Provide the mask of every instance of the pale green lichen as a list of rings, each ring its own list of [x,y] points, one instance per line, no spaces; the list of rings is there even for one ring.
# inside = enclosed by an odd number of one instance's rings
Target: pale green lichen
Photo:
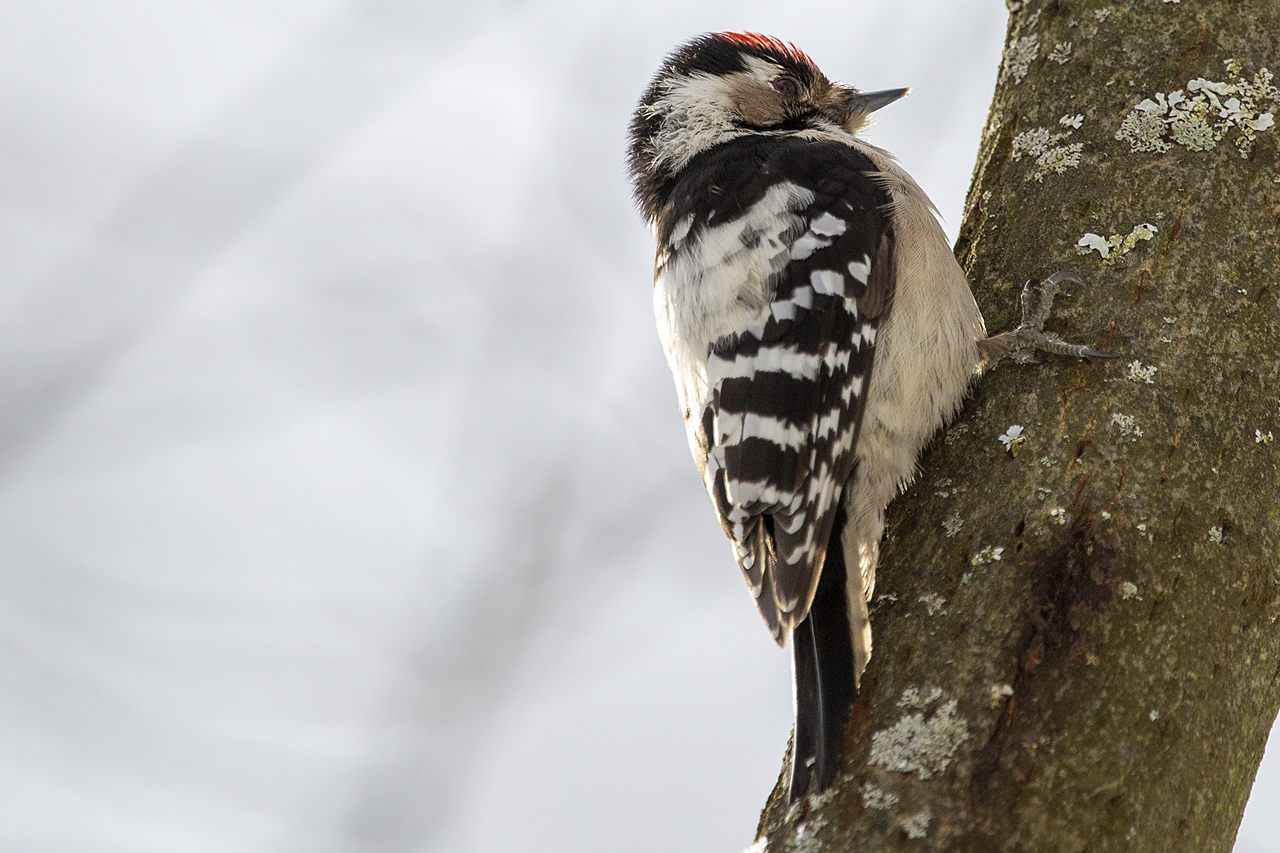
[[[1274,127],[1276,105],[1280,98],[1280,90],[1274,85],[1272,72],[1264,66],[1250,79],[1244,77],[1242,63],[1234,58],[1224,62],[1229,76],[1226,81],[1214,81],[1201,77],[1188,81],[1185,88],[1147,98],[1135,105],[1122,121],[1115,138],[1129,143],[1133,152],[1165,153],[1176,143],[1192,151],[1210,151],[1233,130],[1237,135],[1235,144],[1242,157],[1249,157],[1258,134]]]
[[[1133,250],[1139,242],[1151,240],[1158,231],[1157,227],[1149,223],[1144,223],[1134,227],[1130,233],[1124,237],[1111,259],[1113,261]]]
[[[793,840],[788,847],[789,853],[820,853],[824,848],[818,837],[818,833],[826,827],[828,820],[821,814],[811,814],[808,820],[800,823],[796,826]],[[829,792],[824,792],[824,796]],[[822,799],[819,797],[814,800]]]
[[[1215,525],[1209,529],[1208,537],[1209,541],[1215,544],[1221,545],[1224,538],[1224,533],[1223,528],[1219,525]]]
[[[1075,116],[1064,116],[1059,123],[1068,129],[1064,132],[1054,132],[1044,128],[1035,128],[1022,132],[1014,138],[1012,146],[1012,158],[1019,161],[1024,157],[1036,157],[1033,169],[1026,179],[1041,182],[1050,174],[1061,174],[1080,165],[1083,151],[1083,143],[1062,143],[1070,137],[1071,132],[1083,123],[1083,115]]]
[[[898,704],[902,707],[924,710],[930,705],[942,697],[942,690],[936,687],[930,688],[926,696],[917,687],[908,687],[903,693]]]
[[[1124,581],[1120,587],[1120,591],[1122,599],[1127,600],[1136,599],[1141,600],[1137,585],[1128,581]]]
[[[1144,365],[1139,360],[1135,360],[1129,363],[1125,377],[1130,381],[1148,384],[1154,384],[1154,376],[1158,371],[1158,367],[1151,365]]]
[[[1258,428],[1255,432],[1255,444],[1268,445],[1274,442],[1274,434],[1270,431],[1264,433]]]
[[[1164,119],[1154,114],[1135,110],[1125,116],[1115,136],[1117,140],[1129,142],[1132,151],[1136,153],[1164,153],[1171,149],[1171,144],[1163,140],[1166,129]]]
[[[1003,444],[1007,452],[1016,457],[1022,444],[1026,442],[1026,437],[1024,429],[1021,425],[1015,424],[1008,427],[1004,433],[998,436],[998,440]]]
[[[1057,42],[1046,57],[1051,61],[1061,64],[1065,64],[1070,60],[1073,48],[1072,42],[1069,41],[1065,42]]]
[[[1004,546],[992,546],[988,545],[983,547],[970,558],[970,565],[975,567],[1001,561],[1004,550]]]
[[[944,522],[942,526],[948,538],[953,538],[963,527],[963,521],[957,513],[953,517]]]
[[[928,593],[919,597],[917,600],[923,603],[929,616],[935,616],[944,611],[946,603],[946,599],[935,593]]]
[[[899,797],[892,793],[886,792],[876,785],[870,782],[864,782],[861,788],[862,801],[865,808],[873,810],[889,810],[899,802]]]
[[[928,779],[945,772],[950,766],[959,747],[969,736],[966,725],[959,715],[956,699],[942,703],[927,719],[923,711],[906,714],[891,726],[872,735],[869,763],[898,773],[915,773],[922,779]]]
[[[1190,114],[1180,114],[1170,124],[1170,131],[1174,141],[1193,151],[1211,151],[1226,134],[1226,125],[1211,125],[1202,115]]]
[[[926,837],[928,828],[931,818],[931,813],[926,810],[906,818],[902,824],[902,828],[907,838],[913,840],[918,840]]]
[[[1070,169],[1078,167],[1081,163],[1083,147],[1083,143],[1072,143],[1062,146],[1056,146],[1047,150],[1037,158],[1035,170],[1030,177],[1037,182],[1042,182],[1045,176],[1052,174],[1061,174]]]
[[[1004,71],[1013,78],[1015,82],[1020,82],[1026,75],[1039,53],[1039,37],[1033,34],[1022,38],[1016,39],[1006,52],[1004,63]]]
[[[1109,256],[1113,248],[1108,239],[1098,234],[1092,232],[1088,232],[1077,241],[1077,254],[1088,254],[1089,251],[1097,251],[1104,260]]]
[[[1012,156],[1014,160],[1019,160],[1026,156],[1037,156],[1053,143],[1066,138],[1066,134],[1054,133],[1044,128],[1034,128],[1018,134],[1014,139],[1012,145]]]
[[[1143,431],[1132,415],[1121,413],[1113,413],[1110,420],[1110,425],[1116,428],[1122,437],[1127,438],[1132,442],[1143,435]]]
[[[1097,251],[1106,264],[1111,265],[1133,250],[1139,242],[1151,240],[1158,231],[1157,227],[1149,223],[1144,223],[1134,227],[1128,235],[1112,235],[1107,238],[1092,232],[1087,233],[1078,240],[1076,245],[1078,254],[1087,254],[1092,251]]]

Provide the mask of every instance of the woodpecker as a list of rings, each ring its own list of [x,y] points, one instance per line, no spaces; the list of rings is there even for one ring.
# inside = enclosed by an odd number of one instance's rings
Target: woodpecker
[[[654,299],[659,334],[674,378],[692,455],[761,615],[779,645],[791,641],[796,719],[790,789],[792,802],[809,790],[811,768],[822,791],[838,770],[843,729],[873,647],[868,610],[887,503],[913,478],[919,450],[959,407],[972,380],[1005,353],[1029,361],[1031,349],[1081,357],[1110,354],[1068,343],[1042,329],[1056,290],[1075,275],[1061,272],[1043,282],[1038,305],[1030,281],[1023,292],[1024,323],[1013,331],[987,338],[984,320],[926,194],[890,155],[859,136],[872,113],[908,94],[906,87],[868,92],[830,81],[794,44],[756,33],[726,32],[699,35],[667,56],[636,108],[630,126],[628,165],[638,206],[657,234]]]

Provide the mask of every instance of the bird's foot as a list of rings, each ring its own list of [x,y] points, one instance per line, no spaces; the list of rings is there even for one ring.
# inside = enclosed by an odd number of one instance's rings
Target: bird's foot
[[[1083,345],[1071,344],[1055,334],[1043,330],[1052,308],[1053,302],[1065,282],[1084,283],[1079,275],[1069,271],[1058,271],[1037,284],[1033,279],[1024,285],[1021,295],[1021,322],[1014,330],[990,337],[980,342],[979,348],[988,367],[1005,355],[1022,364],[1037,362],[1036,352],[1084,358],[1114,359],[1119,356]]]

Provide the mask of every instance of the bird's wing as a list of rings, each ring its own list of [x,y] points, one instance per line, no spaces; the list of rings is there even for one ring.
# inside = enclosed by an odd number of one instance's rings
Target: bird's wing
[[[886,195],[871,175],[872,163],[854,149],[840,143],[771,146],[771,154],[746,162],[750,175],[740,190],[749,200],[730,221],[721,215],[718,228],[740,221],[753,239],[741,240],[745,256],[727,262],[713,240],[686,238],[690,245],[702,245],[706,267],[702,284],[714,278],[709,268],[721,255],[717,275],[740,268],[744,279],[763,275],[760,303],[745,323],[712,341],[705,362],[705,391],[701,413],[690,411],[691,443],[708,490],[765,621],[780,644],[809,611],[843,490],[855,466],[855,448],[872,372],[877,331],[888,315],[894,288],[894,238]],[[786,192],[751,193],[746,187],[753,178]],[[727,198],[735,187],[730,175],[721,176],[718,184]],[[739,301],[750,303],[756,291],[748,281]],[[708,233],[717,226],[714,214],[706,222]]]

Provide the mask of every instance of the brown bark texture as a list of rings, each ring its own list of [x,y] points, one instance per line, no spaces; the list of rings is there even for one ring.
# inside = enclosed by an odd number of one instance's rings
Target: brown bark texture
[[[917,850],[1036,851],[1230,851],[1280,698],[1280,130],[1265,127],[1275,99],[1254,76],[1264,67],[1280,68],[1280,2],[1273,0],[1012,3],[1005,53],[957,248],[992,330],[1015,326],[1021,282],[1060,269],[1077,269],[1086,280],[1059,299],[1048,329],[1123,356],[1119,361],[1086,363],[1048,356],[1041,365],[1002,364],[980,382],[958,419],[925,452],[917,482],[890,507],[873,615],[877,644],[847,733],[844,774],[826,794],[788,809],[781,780],[763,812],[756,849],[786,853]],[[1076,243],[1092,232],[1101,246],[1082,255]]]

